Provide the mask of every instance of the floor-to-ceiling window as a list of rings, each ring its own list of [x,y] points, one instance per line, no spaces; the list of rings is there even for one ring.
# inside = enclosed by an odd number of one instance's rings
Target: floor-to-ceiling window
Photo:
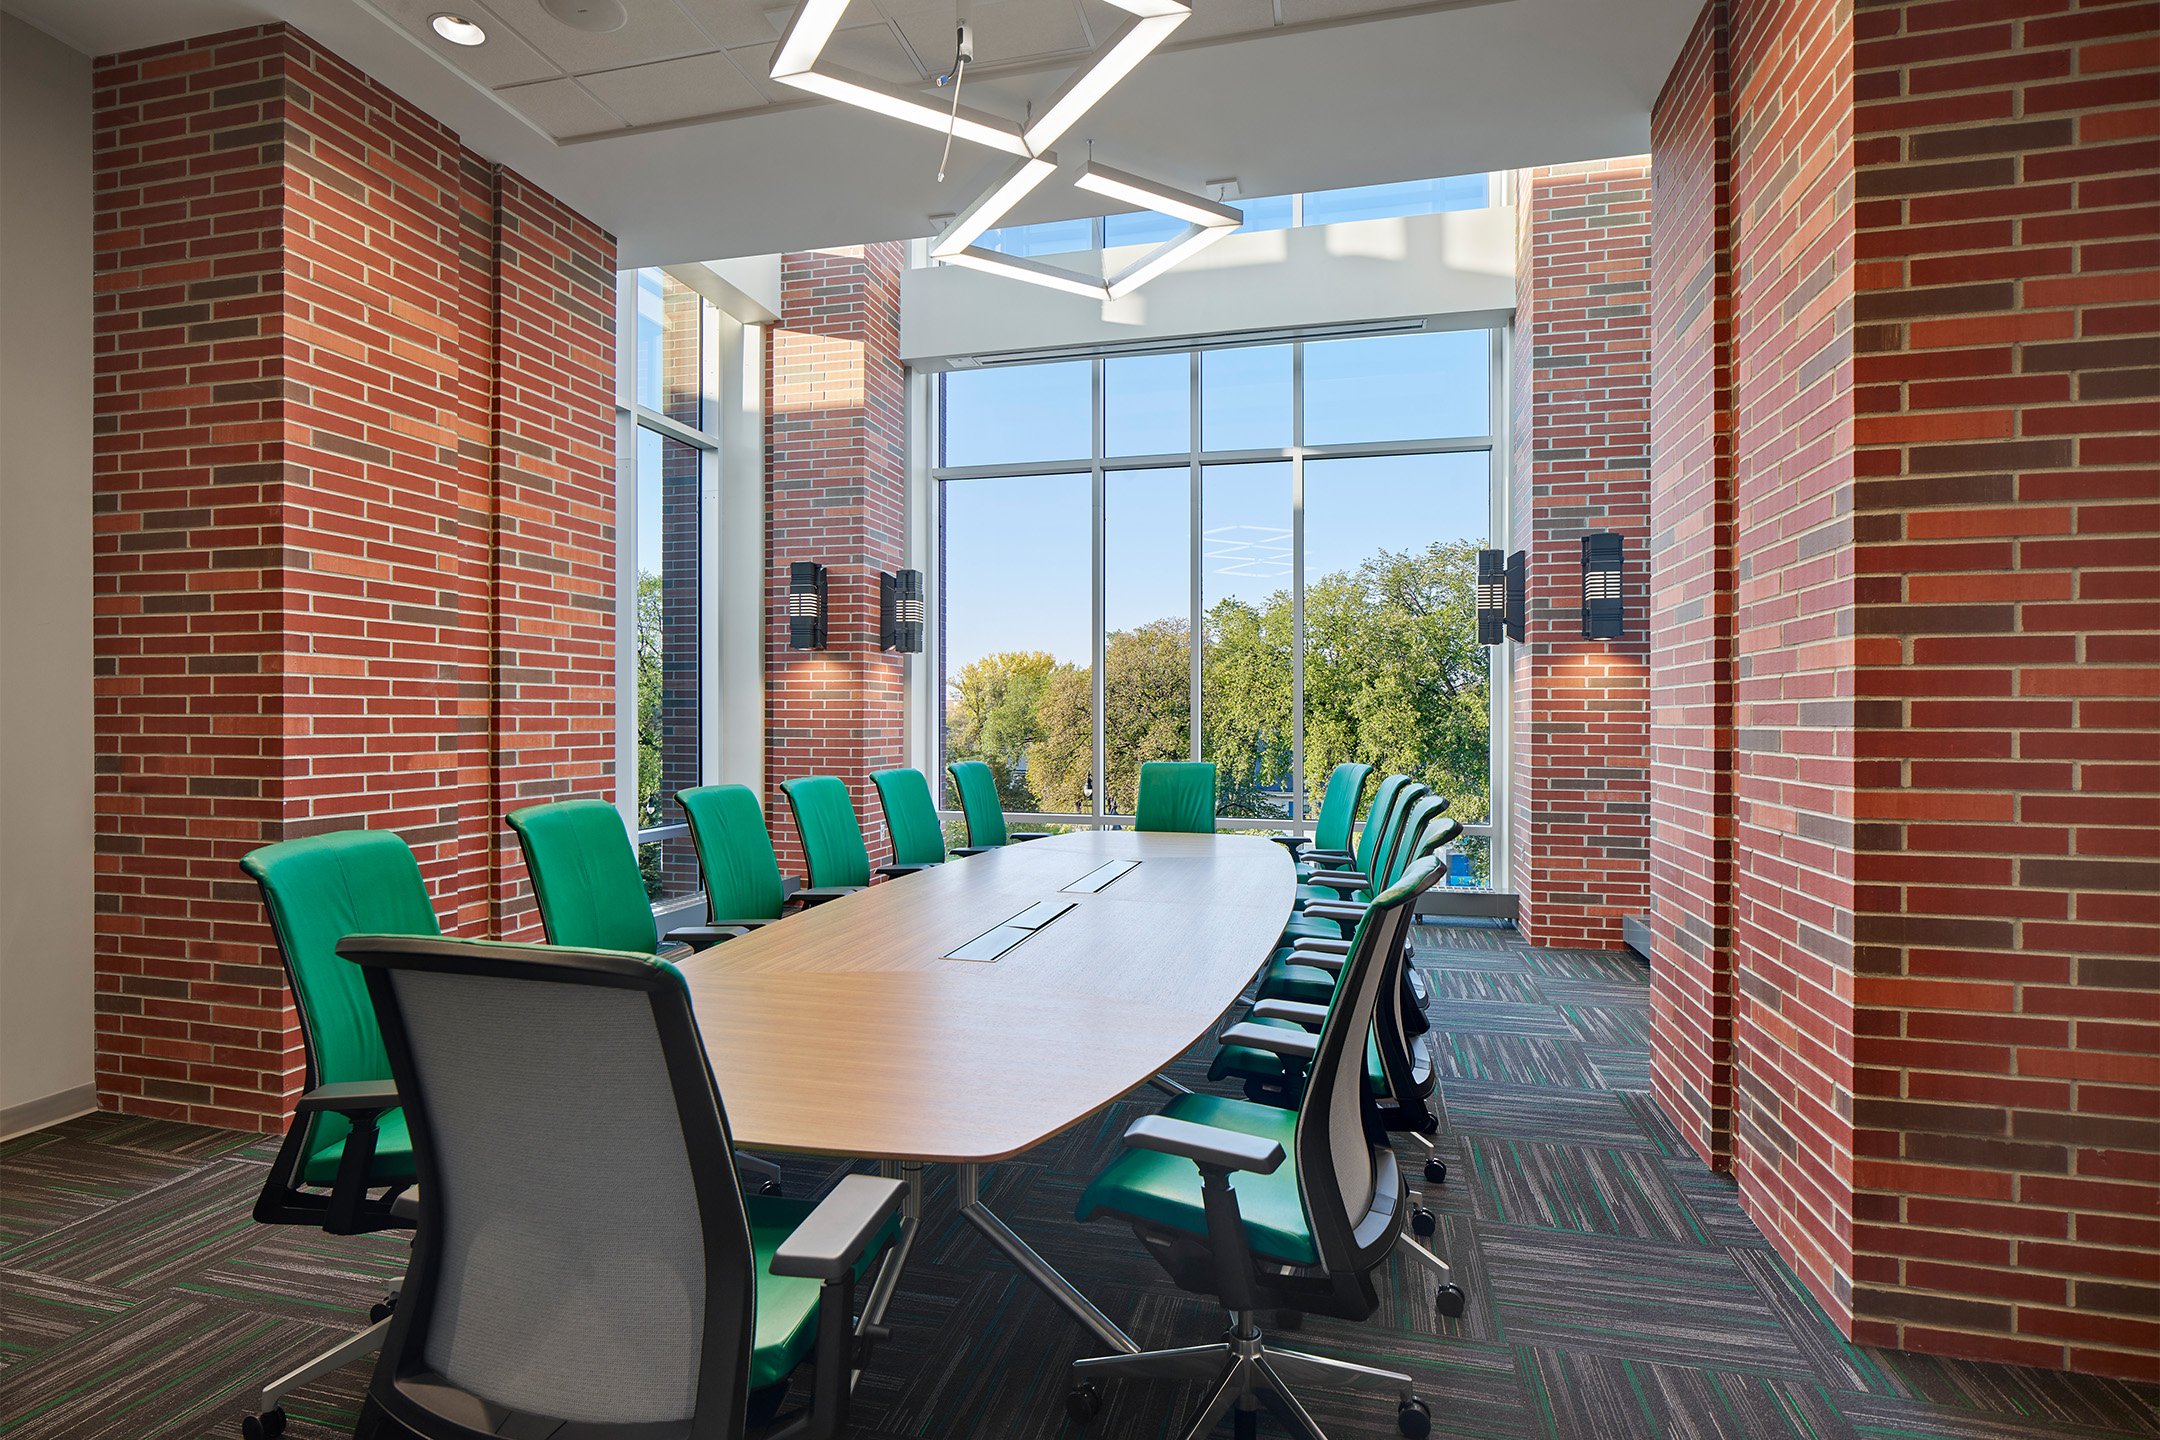
[[[621,567],[623,644],[628,655],[627,694],[630,752],[621,759],[646,887],[657,903],[694,894],[701,888],[696,858],[672,796],[706,778],[707,706],[705,702],[712,616],[714,503],[718,477],[717,350],[713,306],[694,290],[657,268],[624,273],[621,302],[632,343],[621,347],[618,418],[623,470],[618,526],[626,564]]]
[[[1309,821],[1333,766],[1348,759],[1415,774],[1443,793],[1472,834],[1458,849],[1454,884],[1490,884],[1493,694],[1475,625],[1475,553],[1493,533],[1499,336],[1485,330],[1419,331],[963,368],[936,377],[932,472],[938,507],[940,762],[979,758],[993,766],[1009,809],[1059,823],[1114,821],[1133,813],[1139,764],[1153,758],[1215,761],[1223,827],[1266,829]]]

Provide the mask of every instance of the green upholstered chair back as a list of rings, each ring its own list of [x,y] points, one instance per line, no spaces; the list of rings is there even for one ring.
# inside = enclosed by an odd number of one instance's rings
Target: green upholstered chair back
[[[1151,761],[1142,764],[1139,775],[1135,827],[1139,831],[1213,834],[1215,827],[1217,770],[1212,762]]]
[[[942,863],[948,858],[942,830],[925,776],[918,770],[907,768],[872,773],[871,777],[877,789],[893,848],[893,865],[925,865]]]
[[[660,942],[649,899],[627,830],[615,806],[599,799],[576,799],[522,808],[506,817],[522,848],[548,942],[558,946],[655,954]]]
[[[731,784],[690,788],[675,797],[685,813],[705,883],[710,919],[778,919],[784,911],[785,892],[775,853],[756,795],[746,786]]]
[[[1374,771],[1372,766],[1356,762],[1344,762],[1334,767],[1330,774],[1316,821],[1313,843],[1318,850],[1347,851],[1358,804],[1365,786]]]
[[[953,762],[947,767],[966,821],[969,846],[979,848],[995,848],[1009,844],[1009,835],[994,773],[988,764],[980,761]]]
[[[784,782],[782,787],[795,818],[812,887],[861,887],[870,884],[870,864],[857,817],[846,784],[836,777],[808,777]]]
[[[335,953],[337,944],[351,934],[364,933],[437,936],[439,925],[413,853],[401,837],[390,831],[355,830],[323,834],[269,845],[243,856],[242,868],[259,884],[300,1014],[309,1085],[390,1079],[391,1071],[361,971]],[[344,1137],[350,1124],[342,1115],[319,1113],[309,1143],[310,1153]]]
[[[1378,859],[1378,847],[1403,790],[1413,783],[1409,776],[1395,773],[1384,778],[1375,792],[1373,801],[1367,812],[1355,851],[1357,866],[1370,876]]]

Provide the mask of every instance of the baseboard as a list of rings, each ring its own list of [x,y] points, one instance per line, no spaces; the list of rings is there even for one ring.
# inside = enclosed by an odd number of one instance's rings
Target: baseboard
[[[1652,936],[1651,915],[1624,916],[1622,922],[1622,936],[1624,945],[1647,963],[1652,959]]]
[[[87,1083],[35,1100],[0,1108],[0,1142],[95,1110],[97,1106],[95,1083]]]
[[[1419,917],[1451,917],[1497,919],[1513,923],[1517,916],[1517,895],[1512,892],[1497,891],[1440,885],[1425,892],[1417,902],[1416,913]]]

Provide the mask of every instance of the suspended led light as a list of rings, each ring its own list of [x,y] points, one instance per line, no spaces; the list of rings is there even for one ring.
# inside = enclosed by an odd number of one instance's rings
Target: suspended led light
[[[442,38],[450,43],[465,47],[474,47],[483,44],[487,37],[483,28],[466,17],[453,13],[444,12],[433,15],[430,20],[431,28]]]
[[[1049,149],[1192,15],[1188,0],[1106,0],[1129,16],[1088,65],[1069,79],[1025,127],[960,105],[960,83],[973,56],[971,31],[963,18],[953,73],[953,100],[946,105],[826,61],[825,54],[847,11],[851,0],[803,0],[789,21],[774,54],[770,74],[773,81],[941,133],[954,138],[1018,157],[1021,163],[999,175],[982,195],[960,212],[930,249],[934,258],[1093,298],[1121,298],[1238,227],[1242,217],[1228,208],[1130,174],[1090,164],[1074,182],[1085,188],[1185,221],[1191,227],[1108,281],[982,249],[973,244],[1045,181],[1057,164]]]

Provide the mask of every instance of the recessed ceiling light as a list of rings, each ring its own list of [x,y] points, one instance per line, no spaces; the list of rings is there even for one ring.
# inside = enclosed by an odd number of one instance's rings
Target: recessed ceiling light
[[[450,43],[467,47],[478,46],[486,40],[486,34],[482,27],[465,17],[452,13],[438,13],[431,17],[430,25],[436,33]]]

